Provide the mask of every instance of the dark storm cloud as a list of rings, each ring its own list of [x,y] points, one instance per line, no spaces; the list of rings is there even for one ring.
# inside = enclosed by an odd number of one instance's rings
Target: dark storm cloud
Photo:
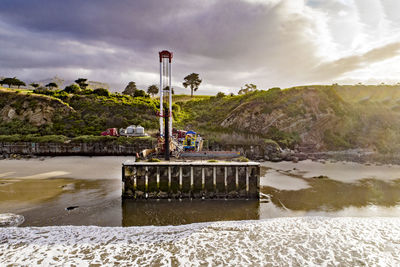
[[[220,1],[208,4],[201,4],[202,1],[156,1],[152,0],[140,1],[108,1],[104,0],[88,1],[54,1],[48,0],[36,1],[6,0],[0,2],[0,14],[4,21],[11,22],[34,32],[45,32],[68,38],[75,38],[81,41],[103,41],[108,43],[138,50],[157,49],[164,46],[171,47],[193,55],[216,57],[232,56],[248,46],[245,44],[256,40],[241,39],[243,31],[258,31],[257,21],[265,15],[265,11],[259,6],[250,5],[236,0]],[[216,45],[214,49],[210,49],[210,44]],[[235,41],[240,38],[241,43]]]
[[[244,58],[257,36],[263,34],[257,24],[262,20],[265,13],[265,6],[252,5],[238,1],[224,1],[204,3],[186,1],[184,5],[179,1],[96,1],[1,1],[0,6],[0,14],[2,21],[20,28],[26,31],[24,36],[7,36],[2,44],[6,48],[8,43],[23,43],[24,37],[30,41],[29,49],[14,47],[1,54],[3,62],[8,62],[8,68],[39,68],[47,65],[53,67],[63,67],[98,68],[105,64],[115,64],[121,69],[129,67],[149,72],[159,49],[166,48],[173,50],[177,61],[182,63],[175,69],[184,72],[196,71],[200,72],[211,67],[216,69],[229,68],[233,71],[250,65],[245,61],[240,62],[237,58]],[[100,42],[117,49],[117,53],[109,55],[100,53],[89,54],[61,42],[65,40],[74,40],[94,46]],[[14,60],[18,53],[18,58],[27,60]],[[188,70],[190,65],[192,70]]]
[[[330,49],[329,31],[326,27],[324,17],[305,5],[303,0],[267,0],[262,4],[236,0],[185,1],[175,0],[162,1],[150,0],[135,1],[87,0],[56,1],[52,0],[1,0],[0,8],[0,75],[15,75],[30,79],[40,78],[53,72],[68,79],[78,76],[87,75],[89,79],[102,81],[118,84],[120,88],[132,79],[142,86],[157,82],[157,51],[170,48],[175,54],[173,67],[174,79],[178,86],[186,74],[193,72],[199,72],[207,89],[215,91],[221,89],[237,89],[245,83],[256,83],[264,88],[277,85],[284,86],[306,82],[325,81],[337,77],[344,72],[332,71],[328,66],[323,53]],[[342,70],[351,71],[361,65],[353,63]],[[392,56],[398,51],[390,50]],[[391,57],[385,53],[384,58]],[[307,73],[312,70],[313,76]]]

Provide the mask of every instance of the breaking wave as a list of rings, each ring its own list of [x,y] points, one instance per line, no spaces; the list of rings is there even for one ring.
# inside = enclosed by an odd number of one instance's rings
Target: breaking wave
[[[0,264],[45,265],[81,265],[94,264],[109,265],[113,264],[132,265],[228,265],[232,266],[243,265],[335,265],[339,264],[348,266],[367,265],[391,266],[400,264],[400,218],[342,218],[304,217],[300,218],[279,218],[257,221],[204,223],[176,226],[114,227],[58,226],[54,227],[0,228]]]

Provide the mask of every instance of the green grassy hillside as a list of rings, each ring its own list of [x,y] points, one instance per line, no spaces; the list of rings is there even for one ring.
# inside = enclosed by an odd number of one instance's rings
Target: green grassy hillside
[[[256,91],[244,95],[226,96],[199,96],[192,98],[185,95],[174,95],[174,127],[197,130],[209,140],[233,144],[244,143],[254,143],[277,142],[283,147],[310,147],[314,150],[337,150],[355,148],[370,148],[385,153],[400,151],[400,86],[379,85],[375,86],[353,85],[345,86],[333,85],[329,86],[302,86],[285,89],[274,88],[266,91]],[[115,127],[125,127],[131,124],[140,124],[148,130],[156,131],[158,127],[158,119],[155,115],[159,107],[159,100],[151,98],[123,96],[118,94],[112,94],[108,96],[99,96],[92,93],[70,94],[60,91],[53,91],[43,95],[25,90],[4,89],[0,90],[0,135],[18,134],[61,135],[72,137],[83,135],[97,135],[106,128]]]
[[[86,95],[70,94],[60,91],[49,92],[48,95],[36,94],[32,92],[4,89],[0,89],[0,112],[1,116],[0,125],[0,134],[34,134],[47,135],[51,134],[62,135],[73,137],[81,135],[99,135],[99,133],[107,128],[114,127],[126,127],[132,124],[140,124],[148,129],[158,128],[158,121],[155,115],[159,105],[159,101],[148,98],[124,96],[120,95],[100,96],[93,94]],[[31,117],[37,113],[40,114],[45,113],[47,107],[52,110],[47,117],[36,124],[32,123]],[[12,107],[11,115],[15,113],[15,116],[8,116]]]
[[[231,137],[226,133],[251,139],[272,139],[284,147],[310,146],[315,150],[337,150],[355,148],[368,148],[377,150],[384,153],[400,150],[400,116],[397,99],[400,90],[399,86],[341,86],[333,85],[331,86],[308,86],[296,87],[282,90],[278,88],[271,89],[267,91],[258,91],[239,96],[212,97],[208,99],[196,100],[178,103],[185,112],[185,117],[181,123],[182,127],[191,127],[228,141]],[[369,100],[364,100],[367,96]]]

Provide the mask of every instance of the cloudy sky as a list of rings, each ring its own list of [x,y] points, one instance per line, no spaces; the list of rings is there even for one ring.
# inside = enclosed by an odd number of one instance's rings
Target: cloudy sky
[[[396,83],[400,81],[400,0],[192,0],[84,0],[57,1],[53,0],[0,0],[0,76],[16,76],[26,81],[46,79],[57,76],[70,80],[82,77],[111,84],[115,90],[121,90],[130,81],[134,81],[142,88],[159,81],[158,51],[168,49],[174,53],[173,68],[173,86],[181,91],[183,77],[192,72],[199,73],[203,81],[198,94],[208,94],[220,91],[235,92],[246,83],[253,83],[262,89],[278,86],[283,88],[295,85],[343,83]]]

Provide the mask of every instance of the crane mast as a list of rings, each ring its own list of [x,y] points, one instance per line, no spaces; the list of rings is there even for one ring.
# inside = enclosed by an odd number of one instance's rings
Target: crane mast
[[[165,159],[169,161],[169,153],[170,155],[169,147],[170,139],[172,135],[172,92],[171,73],[171,69],[173,53],[166,50],[162,50],[164,51],[159,52],[160,68],[160,116],[159,120],[160,124],[160,136],[164,137],[165,143]],[[168,104],[164,106],[164,95],[165,97],[165,104]]]

